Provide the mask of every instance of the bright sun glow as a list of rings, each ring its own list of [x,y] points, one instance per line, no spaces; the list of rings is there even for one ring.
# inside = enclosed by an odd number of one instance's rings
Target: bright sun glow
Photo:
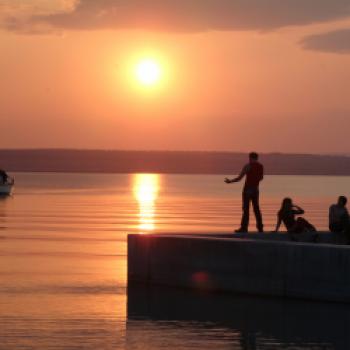
[[[160,81],[162,73],[162,70],[160,64],[156,60],[152,59],[144,59],[139,62],[138,62],[136,66],[135,71],[136,78],[140,84],[147,86],[151,86],[156,84]]]

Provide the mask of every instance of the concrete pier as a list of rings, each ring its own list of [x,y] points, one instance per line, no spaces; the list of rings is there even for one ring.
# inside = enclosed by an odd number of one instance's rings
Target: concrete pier
[[[272,236],[267,235],[249,238],[242,236],[238,238],[233,238],[222,235],[209,236],[179,235],[141,235],[133,234],[128,236],[128,284],[138,283],[153,285],[160,285],[203,290],[240,293],[256,295],[287,297],[344,302],[350,302],[350,247],[324,243],[306,243],[283,241],[280,235]],[[331,235],[324,234],[320,241],[326,242],[332,239]]]

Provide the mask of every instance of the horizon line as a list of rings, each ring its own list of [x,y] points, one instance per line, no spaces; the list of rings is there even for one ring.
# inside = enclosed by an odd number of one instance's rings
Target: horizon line
[[[213,150],[170,150],[165,149],[161,150],[151,149],[146,150],[138,149],[125,149],[93,148],[79,148],[47,147],[40,148],[39,146],[34,148],[4,148],[0,149],[0,152],[13,151],[26,151],[24,152],[33,151],[55,151],[88,152],[128,152],[151,153],[158,153],[162,152],[167,153],[213,153],[236,154],[248,154],[254,151],[262,155],[292,155],[315,156],[333,156],[350,157],[350,153],[342,153],[338,152],[330,153],[319,153],[297,152],[264,151],[260,152],[256,150],[245,151]]]

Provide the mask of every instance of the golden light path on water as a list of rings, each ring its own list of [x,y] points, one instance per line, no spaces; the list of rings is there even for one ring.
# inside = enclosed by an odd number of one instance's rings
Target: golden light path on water
[[[154,231],[155,227],[155,212],[156,208],[155,204],[158,197],[160,186],[160,175],[154,174],[135,174],[133,180],[133,190],[134,196],[137,200],[139,205],[139,228],[140,232],[149,232]]]

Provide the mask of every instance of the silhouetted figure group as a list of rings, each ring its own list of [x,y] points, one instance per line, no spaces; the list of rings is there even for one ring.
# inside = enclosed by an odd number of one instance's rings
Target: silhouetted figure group
[[[234,231],[237,233],[248,233],[250,202],[252,204],[256,219],[256,224],[258,232],[264,232],[263,222],[259,204],[259,185],[264,177],[264,166],[258,161],[259,157],[257,153],[253,152],[249,154],[249,163],[244,166],[239,176],[232,179],[225,178],[225,182],[229,184],[241,181],[245,176],[245,183],[242,194],[242,214],[241,227]],[[302,208],[294,204],[291,198],[284,198],[282,202],[281,207],[277,214],[277,223],[274,233],[279,231],[282,222],[293,240],[296,236],[295,235],[306,232],[317,232],[316,228],[309,222],[305,219],[299,216],[305,213]],[[329,227],[330,231],[336,234],[336,242],[345,242],[350,245],[350,218],[346,207],[347,201],[347,197],[340,196],[337,203],[332,205],[329,210]],[[314,234],[315,242],[318,236]]]

